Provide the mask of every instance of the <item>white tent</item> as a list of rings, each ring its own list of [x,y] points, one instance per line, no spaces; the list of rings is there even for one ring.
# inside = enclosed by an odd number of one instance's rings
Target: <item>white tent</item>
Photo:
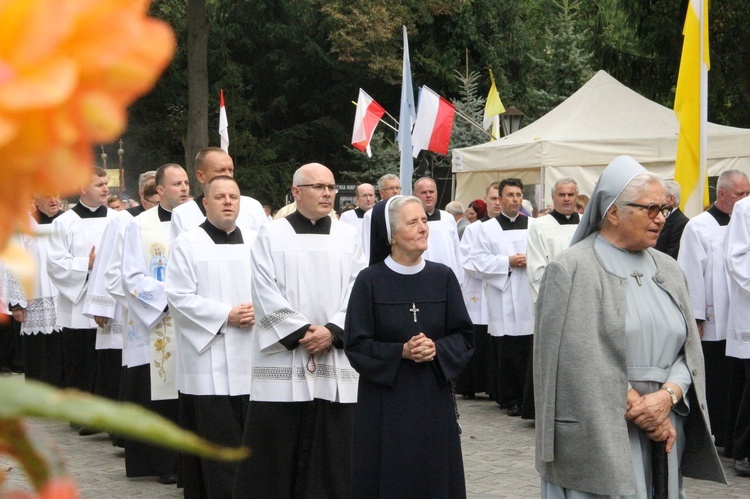
[[[624,154],[632,156],[649,170],[666,178],[673,178],[679,126],[673,110],[649,100],[625,86],[604,71],[599,72],[566,100],[537,121],[499,140],[475,146],[453,150],[452,170],[456,178],[455,198],[465,203],[483,196],[488,183],[510,177],[519,177],[527,184],[541,184],[548,204],[552,201],[547,188],[560,178],[571,177],[577,180],[581,194],[590,194],[601,171],[613,158]],[[739,169],[750,175],[750,130],[708,123],[708,176],[717,176],[728,169]]]

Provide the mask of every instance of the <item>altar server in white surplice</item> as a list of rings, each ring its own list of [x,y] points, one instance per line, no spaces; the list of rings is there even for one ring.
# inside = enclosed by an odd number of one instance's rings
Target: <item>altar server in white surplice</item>
[[[730,301],[723,247],[724,237],[736,202],[750,193],[750,184],[746,175],[738,170],[731,170],[721,174],[717,182],[717,200],[709,209],[693,218],[685,225],[679,245],[680,249],[677,260],[686,277],[694,316],[698,325],[706,370],[706,393],[712,433],[717,447],[732,447],[726,440],[729,410],[729,395],[731,363],[726,354],[727,327]]]
[[[356,228],[359,234],[361,234],[363,221],[365,215],[373,206],[377,200],[374,188],[371,184],[364,183],[357,186],[355,190],[355,199],[358,206],[354,209],[341,214],[340,221],[350,224]]]
[[[493,393],[490,384],[491,377],[490,348],[490,342],[491,338],[488,333],[489,311],[489,305],[486,298],[482,276],[475,269],[469,259],[469,255],[476,244],[479,233],[482,229],[482,223],[499,215],[502,207],[498,190],[499,180],[487,186],[484,200],[486,204],[486,213],[483,217],[468,225],[465,230],[459,246],[460,261],[464,274],[464,279],[460,282],[465,305],[474,325],[474,336],[475,350],[469,363],[455,381],[455,392],[466,398],[474,398],[476,393],[485,392],[489,394]]]
[[[107,172],[98,167],[92,174],[90,183],[81,190],[79,202],[71,209],[53,220],[47,255],[47,271],[50,279],[58,290],[57,323],[63,327],[63,349],[65,386],[93,393],[97,371],[96,326],[94,320],[83,315],[84,298],[87,290],[89,275],[96,257],[96,250],[109,219],[118,213],[106,206],[109,190]]]
[[[443,210],[438,209],[436,205],[438,197],[436,182],[430,177],[424,177],[417,180],[414,185],[414,195],[422,201],[428,218],[429,232],[428,248],[422,256],[426,260],[445,264],[453,270],[459,282],[463,281],[463,269],[460,264],[458,231],[456,222],[453,216]]]
[[[535,220],[520,214],[523,183],[515,177],[500,181],[499,190],[502,208],[500,215],[483,223],[476,242],[470,250],[469,261],[477,273],[484,281],[486,297],[489,305],[489,317],[488,332],[492,337],[490,358],[492,365],[493,383],[491,397],[502,407],[507,409],[510,416],[520,416],[526,373],[532,346],[532,311],[530,283],[526,270],[526,251],[528,232]]]
[[[50,280],[46,270],[48,245],[53,220],[64,213],[60,210],[60,198],[53,196],[43,196],[35,199],[35,209],[31,215],[30,233],[22,236],[24,246],[36,263],[35,284],[33,292],[28,296],[21,326],[24,359],[25,379],[36,379],[63,388],[63,363],[61,327],[57,324],[56,313],[58,291]]]
[[[336,191],[334,177],[330,170],[321,164],[307,164],[294,173],[292,192],[297,203],[297,211],[262,228],[252,252],[253,274],[253,300],[257,314],[256,333],[253,351],[253,377],[250,404],[243,440],[253,451],[250,458],[240,463],[233,497],[297,497],[315,495],[323,497],[351,497],[350,482],[352,436],[359,376],[351,366],[343,350],[343,327],[350,291],[356,277],[365,264],[359,236],[354,228],[329,216]]]
[[[198,226],[179,235],[171,246],[165,286],[170,312],[174,319],[177,336],[177,387],[180,393],[180,421],[183,426],[209,441],[232,447],[240,444],[251,384],[254,313],[252,305],[250,251],[257,234],[250,228],[236,226],[240,208],[240,191],[235,181],[229,176],[217,176],[205,185],[203,203],[206,210],[206,220]],[[236,468],[235,464],[182,455],[180,468],[185,497],[230,498]]]
[[[169,261],[169,232],[172,213],[175,208],[188,201],[189,183],[187,173],[179,164],[170,163],[161,166],[156,170],[155,181],[160,200],[159,204],[135,217],[128,225],[124,234],[122,268],[122,284],[129,312],[128,319],[129,330],[143,331],[147,339],[147,352],[139,357],[142,362],[129,364],[126,375],[125,399],[140,404],[176,422],[178,418],[178,407],[176,383],[176,343],[174,321],[169,311],[165,289],[166,271]],[[126,441],[126,473],[128,477],[149,476],[158,476],[162,483],[176,483],[177,456],[175,452],[134,441]]]
[[[547,266],[558,254],[569,247],[571,240],[579,222],[579,214],[575,211],[578,192],[577,182],[571,178],[564,178],[555,182],[552,189],[553,210],[548,214],[538,218],[528,230],[527,251],[527,271],[532,287],[532,299],[535,304],[542,277]]]
[[[170,231],[170,242],[173,242],[178,235],[183,232],[199,225],[205,220],[206,212],[203,202],[206,184],[216,176],[226,176],[233,177],[234,171],[233,159],[223,150],[217,147],[209,147],[200,151],[195,157],[195,175],[202,188],[203,193],[175,209],[172,215]],[[243,227],[250,227],[255,231],[269,222],[261,204],[256,200],[247,196],[241,196],[239,214],[237,225]]]

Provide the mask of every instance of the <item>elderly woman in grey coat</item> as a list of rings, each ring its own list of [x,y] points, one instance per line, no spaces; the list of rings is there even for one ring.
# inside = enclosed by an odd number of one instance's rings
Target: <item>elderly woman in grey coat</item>
[[[705,398],[705,378],[700,340],[691,308],[684,277],[674,260],[652,249],[665,221],[665,196],[661,180],[628,156],[616,158],[604,171],[595,188],[570,247],[548,266],[543,278],[536,307],[534,370],[536,413],[536,466],[542,478],[542,497],[598,497],[603,496],[652,497],[652,453],[667,463],[666,483],[669,497],[682,497],[682,475],[727,483],[711,437]]]

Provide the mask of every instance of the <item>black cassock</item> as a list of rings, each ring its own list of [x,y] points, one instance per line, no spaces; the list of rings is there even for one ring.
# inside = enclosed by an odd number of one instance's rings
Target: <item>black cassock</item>
[[[448,266],[427,261],[424,269],[413,275],[398,274],[383,262],[364,269],[356,279],[347,309],[345,333],[345,349],[350,362],[360,375],[353,448],[353,497],[465,497],[465,483],[461,449],[450,384],[461,372],[471,357],[473,350],[472,324],[465,307],[458,282]],[[435,342],[437,354],[432,362],[418,363],[402,358],[403,344],[421,331]]]

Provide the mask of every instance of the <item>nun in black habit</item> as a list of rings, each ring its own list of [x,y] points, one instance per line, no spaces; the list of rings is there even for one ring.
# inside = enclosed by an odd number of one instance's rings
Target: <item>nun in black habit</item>
[[[385,259],[361,271],[354,284],[347,310],[344,340],[346,353],[352,365],[360,374],[353,444],[352,497],[403,497],[458,498],[466,495],[459,431],[450,384],[461,372],[470,359],[473,351],[473,330],[456,277],[448,266],[423,260],[429,231],[423,206],[418,198],[398,196],[389,199],[384,209],[373,213],[372,225],[381,225],[385,236],[379,240],[388,247]]]

